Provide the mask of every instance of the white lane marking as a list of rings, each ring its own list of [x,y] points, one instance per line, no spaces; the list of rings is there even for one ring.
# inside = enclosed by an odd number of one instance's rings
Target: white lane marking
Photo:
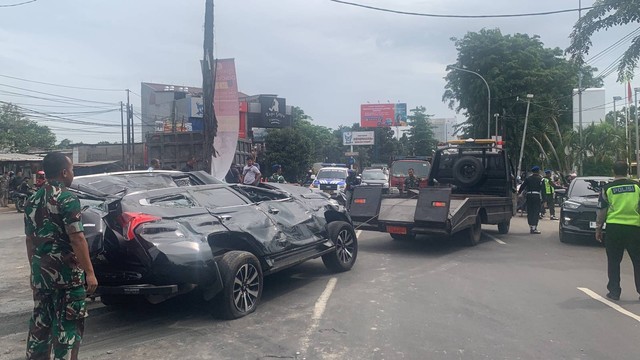
[[[603,303],[604,304],[625,315],[635,320],[640,322],[640,316],[635,314],[608,300],[599,295],[593,291],[587,288],[577,287],[577,289],[583,292],[588,295],[592,298]]]
[[[320,320],[326,308],[329,299],[335,287],[338,279],[334,277],[329,280],[327,284],[325,289],[316,302],[315,305],[310,324],[305,334],[301,340],[301,353],[305,354],[309,348],[311,335],[316,332],[319,325]]]
[[[356,233],[356,237],[359,238],[362,232],[362,230],[357,230]]]
[[[492,240],[502,245],[506,245],[507,244],[503,241],[489,234],[483,232],[483,234],[490,238]]]

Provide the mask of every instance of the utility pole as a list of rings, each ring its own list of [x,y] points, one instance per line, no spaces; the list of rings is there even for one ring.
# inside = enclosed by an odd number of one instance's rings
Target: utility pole
[[[215,115],[213,103],[214,99],[215,74],[216,62],[213,57],[214,39],[214,0],[206,0],[205,9],[204,37],[203,50],[203,59],[201,64],[203,79],[203,103],[204,147],[203,162],[205,166],[205,171],[213,174],[213,170],[212,157],[216,156],[216,151],[214,147],[214,140],[217,133],[218,124]]]
[[[121,123],[121,127],[122,139],[121,143],[122,147],[122,166],[125,166],[125,151],[124,132],[124,120],[123,107],[124,105],[122,101],[120,103]]]
[[[494,115],[495,121],[495,132],[496,140],[499,134],[498,131],[498,123],[499,113],[495,113]]]
[[[127,149],[126,164],[126,168],[127,170],[131,170],[131,126],[129,113],[130,103],[130,98],[129,89],[126,89],[127,95],[127,131],[126,129],[127,137]]]
[[[133,112],[133,106],[131,103],[129,110],[129,115],[131,123],[131,147],[132,151],[131,152],[131,156],[132,170],[135,170],[135,138]]]
[[[522,167],[522,162],[524,147],[526,137],[528,118],[530,106],[530,102],[533,97],[533,94],[527,94],[527,104],[525,120],[523,133],[522,137],[521,146],[518,165],[517,172],[516,176],[520,176],[521,171]]]

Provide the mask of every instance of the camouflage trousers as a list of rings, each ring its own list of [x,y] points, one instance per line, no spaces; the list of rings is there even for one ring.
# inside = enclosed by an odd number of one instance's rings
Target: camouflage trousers
[[[37,289],[33,290],[34,307],[33,314],[29,324],[29,331],[27,342],[26,358],[30,360],[55,359],[73,360],[77,359],[84,329],[84,319],[86,315],[86,293],[83,286],[66,289],[55,289],[49,290]]]

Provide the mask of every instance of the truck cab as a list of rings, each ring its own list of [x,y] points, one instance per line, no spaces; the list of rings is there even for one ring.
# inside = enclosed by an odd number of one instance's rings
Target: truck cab
[[[402,192],[404,189],[404,182],[410,168],[414,169],[414,175],[421,180],[419,187],[422,188],[427,187],[429,174],[431,168],[430,157],[422,156],[406,156],[404,157],[396,157],[392,162],[389,173],[389,186],[393,188],[394,187]]]

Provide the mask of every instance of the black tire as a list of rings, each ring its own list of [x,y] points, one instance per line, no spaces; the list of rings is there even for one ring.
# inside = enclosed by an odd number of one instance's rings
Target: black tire
[[[263,287],[263,273],[259,261],[253,254],[243,251],[231,251],[224,254],[218,262],[218,266],[220,271],[223,283],[223,290],[214,300],[217,306],[218,314],[221,318],[228,319],[235,319],[243,317],[255,311],[261,298]]]
[[[322,260],[325,266],[332,272],[342,272],[350,270],[355,263],[357,257],[358,249],[357,237],[353,228],[349,223],[340,221],[335,221],[328,224],[328,235],[334,244],[335,246],[335,250],[322,256]]]
[[[20,213],[24,212],[26,203],[26,198],[22,197],[20,197],[16,199],[15,205],[16,211]]]
[[[393,240],[402,241],[409,241],[414,240],[416,236],[413,234],[390,234],[390,235]]]
[[[463,186],[468,187],[472,186],[476,184],[482,179],[484,172],[484,167],[481,160],[475,157],[471,156],[464,156],[457,160],[452,169],[453,175],[454,180],[458,182],[458,184]]]
[[[475,223],[470,227],[461,232],[462,239],[465,245],[469,246],[473,246],[477,245],[480,241],[481,237],[481,220],[479,216],[476,216]]]
[[[508,234],[510,227],[510,219],[504,222],[498,223],[498,232],[501,234]]]

